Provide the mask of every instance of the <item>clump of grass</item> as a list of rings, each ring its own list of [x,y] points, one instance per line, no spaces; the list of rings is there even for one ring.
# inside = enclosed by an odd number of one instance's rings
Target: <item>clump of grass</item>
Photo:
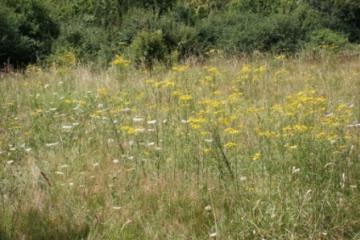
[[[205,238],[228,239],[305,239],[357,239],[360,231],[359,215],[360,147],[360,111],[359,58],[344,59],[333,56],[316,61],[279,56],[209,61],[208,65],[177,66],[170,70],[161,70],[151,73],[130,69],[128,65],[97,72],[81,66],[45,69],[31,67],[23,74],[16,73],[3,76],[0,83],[0,165],[1,201],[0,239],[96,239],[103,238],[140,239]]]

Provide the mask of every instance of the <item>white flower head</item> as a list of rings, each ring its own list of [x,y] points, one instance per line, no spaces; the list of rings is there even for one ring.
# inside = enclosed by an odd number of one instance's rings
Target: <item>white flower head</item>
[[[147,124],[151,125],[155,125],[157,122],[157,120],[149,120],[151,121],[147,121]]]
[[[144,120],[144,118],[138,117],[134,117],[133,120],[134,124],[135,123],[143,122]]]

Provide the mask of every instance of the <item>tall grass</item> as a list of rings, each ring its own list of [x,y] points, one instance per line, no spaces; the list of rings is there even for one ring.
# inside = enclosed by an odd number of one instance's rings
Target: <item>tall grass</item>
[[[43,69],[32,66],[24,73],[11,73],[0,77],[0,239],[272,239],[360,239],[360,149],[360,58],[347,59],[333,56],[315,60],[278,56],[237,59],[213,59],[205,65],[194,64],[174,67],[171,71],[157,67],[152,73],[132,69],[128,66],[114,66],[107,70],[95,71],[83,66]]]

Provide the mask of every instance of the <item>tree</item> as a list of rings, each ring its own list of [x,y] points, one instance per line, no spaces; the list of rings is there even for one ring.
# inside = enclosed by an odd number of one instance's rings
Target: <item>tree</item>
[[[4,0],[0,0],[1,7],[0,12],[0,63],[10,62],[12,64],[18,66],[33,62],[42,57],[50,53],[53,40],[59,36],[59,28],[58,26],[49,15],[45,7],[36,1],[16,0],[10,1]]]

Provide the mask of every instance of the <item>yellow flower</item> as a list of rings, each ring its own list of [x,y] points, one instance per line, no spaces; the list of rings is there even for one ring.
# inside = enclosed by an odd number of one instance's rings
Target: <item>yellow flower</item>
[[[294,150],[298,148],[298,146],[296,145],[289,145],[291,146],[287,146],[290,150]]]
[[[252,70],[251,65],[247,64],[243,65],[243,66],[241,70],[240,69],[240,74],[243,75],[248,75]]]
[[[192,96],[190,95],[180,95],[179,97],[180,101],[187,102],[191,100],[192,98]]]
[[[120,129],[121,130],[125,132],[130,135],[133,135],[137,133],[137,129],[134,128],[130,126],[121,126]]]
[[[109,91],[108,90],[107,88],[99,88],[97,91],[98,94],[103,97],[107,96]]]
[[[64,103],[69,104],[73,103],[74,102],[70,99],[64,99]]]
[[[217,120],[218,124],[225,126],[229,125],[231,122],[231,118],[227,117],[219,117]]]
[[[285,55],[281,54],[279,56],[278,54],[275,58],[276,60],[281,61],[285,59]]]
[[[219,107],[221,104],[222,103],[218,100],[214,99],[209,99],[208,98],[201,100],[201,102],[200,103],[207,106],[215,108]]]
[[[167,79],[163,81],[162,84],[163,88],[168,88],[175,87],[175,82],[174,81],[170,79]]]
[[[262,156],[260,152],[257,152],[257,154],[256,152],[252,158],[252,160],[257,161],[261,159],[262,157]]]
[[[173,91],[172,95],[175,97],[178,97],[182,95],[182,92],[177,90]]]
[[[308,127],[302,124],[296,124],[295,126],[294,124],[293,130],[298,133],[303,133],[307,131],[308,129]]]
[[[240,133],[240,130],[233,128],[229,127],[229,128],[224,129],[224,132],[229,135],[236,135]]]
[[[219,70],[215,67],[207,67],[207,70],[209,74],[214,75],[219,75],[220,74]]]
[[[229,142],[227,143],[223,146],[227,149],[231,149],[236,147],[237,145],[237,144],[233,142]]]
[[[200,126],[208,121],[205,118],[201,117],[196,117],[198,118],[192,117],[191,116],[188,120],[188,122],[193,129],[198,129],[202,127]]]
[[[231,93],[228,97],[228,102],[231,104],[233,104],[237,102],[241,99],[241,97],[243,94],[239,92],[235,92]]]
[[[118,56],[117,54],[112,62],[113,65],[121,67],[128,67],[131,62],[130,60],[126,60],[123,56],[119,55]]]
[[[267,69],[266,66],[267,65],[263,65],[258,68],[256,70],[257,73],[261,74],[265,73],[266,69]]]
[[[189,66],[185,65],[178,65],[180,66],[175,66],[171,69],[174,71],[180,73],[186,72],[188,70]]]

